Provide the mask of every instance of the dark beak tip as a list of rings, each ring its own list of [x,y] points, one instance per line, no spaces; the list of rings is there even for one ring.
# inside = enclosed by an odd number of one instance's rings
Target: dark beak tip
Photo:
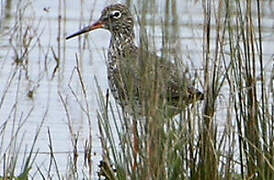
[[[70,35],[66,37],[65,36],[65,40],[68,40],[72,38],[72,36]]]
[[[74,37],[90,31],[101,28],[104,28],[104,23],[103,23],[100,21],[97,22],[90,26],[85,27],[79,31],[73,34],[68,36],[65,38],[66,40],[70,39]]]

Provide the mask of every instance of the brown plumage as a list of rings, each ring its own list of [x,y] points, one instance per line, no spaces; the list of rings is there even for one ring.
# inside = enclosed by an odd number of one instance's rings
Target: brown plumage
[[[161,108],[167,108],[168,112],[171,116],[175,115],[188,105],[198,100],[203,100],[203,93],[196,89],[190,86],[189,80],[183,75],[177,67],[169,61],[143,49],[136,46],[134,40],[134,23],[133,18],[129,10],[125,5],[119,4],[107,6],[103,11],[99,20],[92,25],[84,28],[78,32],[71,35],[65,39],[69,39],[78,35],[100,28],[110,31],[111,35],[111,39],[108,54],[108,59],[107,63],[109,84],[112,94],[118,102],[127,112],[131,113],[136,112],[144,114],[148,99],[153,99],[153,103],[148,104]]]

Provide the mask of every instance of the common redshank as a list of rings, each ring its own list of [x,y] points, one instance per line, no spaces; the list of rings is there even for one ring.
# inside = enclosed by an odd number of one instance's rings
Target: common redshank
[[[199,100],[203,100],[204,96],[202,92],[190,85],[190,81],[175,64],[168,60],[158,56],[154,53],[150,52],[146,49],[135,46],[134,23],[133,17],[127,6],[120,4],[114,4],[104,8],[98,21],[65,38],[68,39],[99,28],[108,30],[111,34],[111,38],[108,53],[107,67],[109,86],[114,97],[124,110],[130,113],[135,112],[144,114],[145,110],[150,106],[146,103],[148,99],[153,99],[161,105],[161,108],[166,108],[169,115],[173,117],[175,115],[181,112],[187,106]]]

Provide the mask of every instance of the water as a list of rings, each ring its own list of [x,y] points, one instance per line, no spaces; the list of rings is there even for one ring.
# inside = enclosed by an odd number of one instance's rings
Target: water
[[[74,1],[70,0],[60,6],[58,1],[30,1],[22,2],[14,0],[4,8],[5,2],[1,1],[0,63],[0,131],[2,136],[1,143],[1,155],[5,152],[15,133],[13,128],[19,129],[18,136],[19,141],[23,137],[18,154],[21,157],[25,155],[25,151],[29,152],[38,127],[43,124],[34,150],[39,152],[35,164],[43,170],[49,167],[49,147],[48,130],[50,130],[54,150],[59,170],[64,175],[67,171],[67,165],[73,150],[73,137],[78,136],[79,166],[83,167],[84,151],[84,145],[91,134],[92,144],[93,175],[96,176],[96,166],[101,158],[100,142],[96,116],[98,108],[97,97],[98,93],[94,77],[96,77],[103,93],[108,89],[106,74],[105,57],[110,37],[109,33],[103,30],[91,32],[86,40],[83,37],[65,41],[63,37],[76,31],[85,24],[89,24],[98,18],[103,7],[110,3],[109,1],[99,1],[95,3],[90,1]],[[183,15],[179,17],[179,44],[181,48],[182,56],[191,67],[193,71],[197,70],[202,73],[201,69],[202,65],[203,22],[202,5],[191,2],[182,4],[178,0],[178,11]],[[271,61],[274,40],[273,29],[273,10],[266,8],[264,12],[263,29],[264,57],[266,61],[265,67],[270,74],[271,69],[268,65]],[[16,66],[15,59],[23,55],[26,44],[23,40],[25,35],[29,39],[33,38],[29,46],[29,50],[24,59],[24,65]],[[154,32],[157,51],[161,46],[161,22],[162,14],[157,17],[159,24]],[[86,97],[83,93],[79,75],[76,70],[77,65],[76,56],[79,60],[79,68],[81,72],[81,77],[85,85]],[[58,45],[60,49],[60,65],[56,73],[53,73],[56,63],[54,55],[58,56]],[[58,14],[62,15],[61,27],[58,27]],[[223,103],[217,116],[221,116],[226,112],[221,112],[222,107],[228,104]],[[19,160],[17,172],[21,172],[20,165],[23,158],[18,158]],[[61,40],[59,45],[57,38],[60,29]],[[161,12],[161,5],[155,9]],[[33,97],[28,97],[33,91]],[[54,170],[51,175],[57,175]],[[148,31],[151,26],[147,25]]]

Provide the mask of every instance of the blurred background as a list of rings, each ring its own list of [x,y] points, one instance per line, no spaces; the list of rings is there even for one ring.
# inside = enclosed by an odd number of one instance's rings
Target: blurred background
[[[268,134],[269,140],[268,145],[272,147],[273,135],[273,82],[274,5],[272,1],[259,1],[260,13],[258,13],[258,1],[241,2],[228,5],[228,1],[209,1],[187,0],[168,1],[160,0],[140,1],[134,0],[124,1],[96,0],[88,1],[58,0],[60,1],[1,0],[0,33],[0,168],[0,177],[13,175],[17,177],[26,175],[31,179],[55,179],[59,178],[88,179],[96,178],[103,152],[101,141],[102,135],[98,128],[99,106],[100,102],[98,86],[103,94],[107,93],[108,86],[105,63],[110,37],[110,33],[104,30],[98,30],[66,41],[65,37],[94,22],[99,18],[102,10],[106,6],[117,2],[127,4],[135,18],[136,45],[140,44],[141,39],[147,39],[149,50],[153,51],[181,64],[195,81],[195,87],[208,94],[211,88],[216,90],[212,115],[217,139],[222,150],[237,152],[229,157],[237,162],[233,172],[241,174],[240,147],[241,141],[237,139],[242,129],[246,133],[244,119],[249,107],[243,109],[242,116],[238,116],[237,110],[242,99],[237,94],[241,89],[239,83],[241,78],[245,79],[250,72],[253,79],[256,83],[259,114],[269,120],[264,127],[260,121],[259,129]],[[239,72],[240,68],[233,69],[233,62],[242,57],[248,58],[242,63],[249,62],[243,67],[250,67],[250,71]],[[254,48],[249,59],[245,44],[240,41],[249,41],[255,42],[249,48]],[[207,112],[207,100],[196,107],[201,114]],[[229,133],[234,134],[225,143],[221,144],[223,137]],[[265,143],[263,133],[258,136]],[[244,102],[250,102],[243,97],[243,104],[247,106]],[[237,147],[231,151],[232,144]],[[269,162],[273,166],[273,157]],[[214,75],[219,76],[214,81]],[[221,164],[227,161],[223,160]]]

